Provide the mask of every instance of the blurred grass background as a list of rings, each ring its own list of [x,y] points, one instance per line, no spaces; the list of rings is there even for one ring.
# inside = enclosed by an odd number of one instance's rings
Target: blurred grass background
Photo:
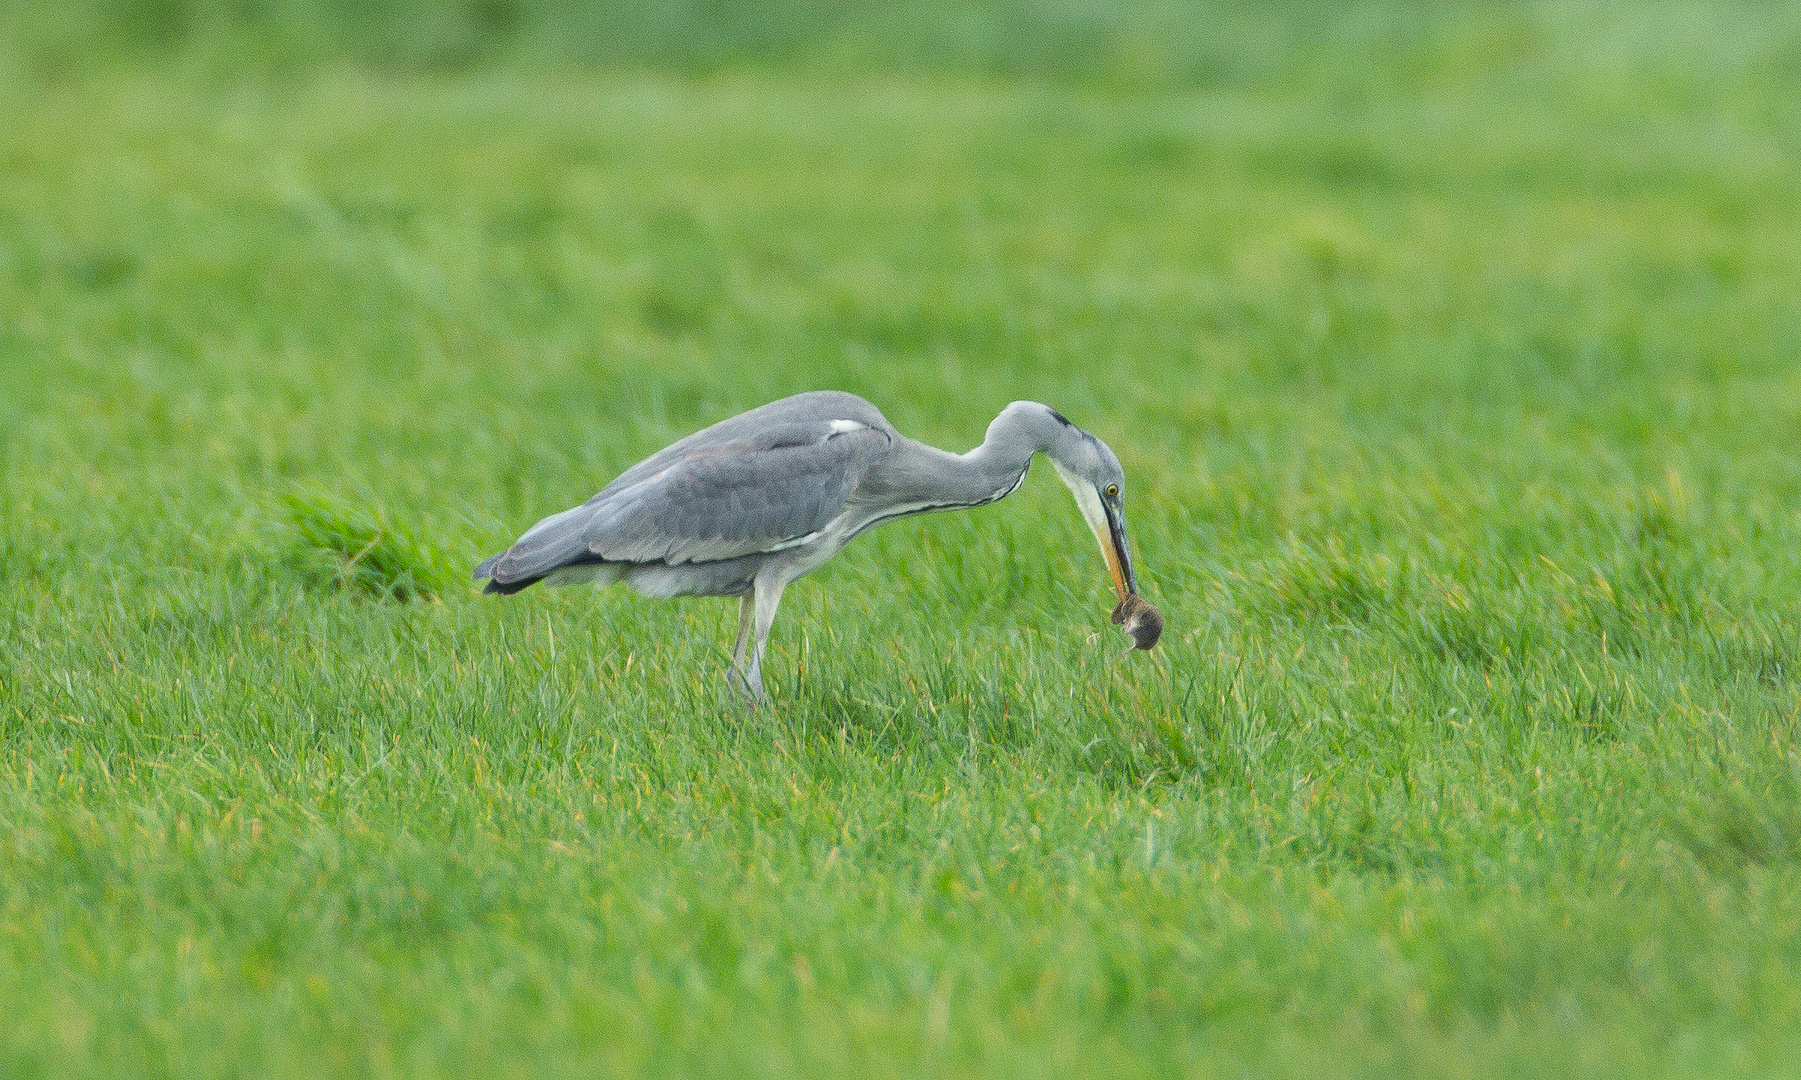
[[[1553,90],[1582,92],[1584,108],[1640,114],[1735,105],[1775,121],[1783,111],[1781,89],[1798,79],[1796,15],[1785,4],[1714,2],[1436,4],[1403,0],[1355,0],[1343,4],[1171,2],[1100,4],[1038,0],[987,3],[929,0],[876,3],[554,0],[469,0],[453,3],[332,0],[75,0],[55,5],[6,0],[5,54],[13,70],[49,77],[176,61],[210,65],[222,76],[308,72],[329,64],[417,74],[481,70],[632,71],[701,76],[736,70],[864,76],[879,73],[1052,82],[1122,90],[1234,90],[1354,103],[1393,95],[1480,87],[1545,100]]]
[[[1801,1054],[1801,469],[1793,449],[1801,412],[1801,4],[752,4],[0,3],[0,1016],[0,1071],[22,1075],[423,1075],[476,1072],[744,1075],[1791,1075]],[[1099,559],[1060,487],[1037,475],[999,507],[885,527],[788,593],[772,645],[773,709],[748,717],[720,703],[731,604],[539,589],[500,603],[466,584],[472,563],[678,435],[780,395],[825,385],[864,393],[911,435],[964,450],[1009,399],[1045,400],[1119,450],[1145,587],[1171,621],[1159,653],[1121,659]]]

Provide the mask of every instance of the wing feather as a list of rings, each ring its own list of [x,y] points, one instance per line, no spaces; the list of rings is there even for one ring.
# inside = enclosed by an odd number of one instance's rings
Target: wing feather
[[[484,568],[501,585],[542,576],[562,566],[580,562],[657,563],[672,565],[723,560],[784,550],[806,542],[843,512],[864,472],[893,445],[885,430],[843,418],[806,418],[704,440],[686,440],[633,468],[587,503],[544,519]]]
[[[864,470],[889,445],[886,436],[869,428],[840,433],[815,422],[751,440],[709,447],[640,482],[618,490],[597,505],[586,532],[588,554],[606,561],[683,563],[716,561],[781,550],[806,541],[842,513]]]

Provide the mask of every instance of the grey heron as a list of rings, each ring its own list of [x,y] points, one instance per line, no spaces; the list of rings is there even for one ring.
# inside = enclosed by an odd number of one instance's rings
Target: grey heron
[[[1035,454],[1044,453],[1069,489],[1096,538],[1120,601],[1112,616],[1141,649],[1151,649],[1161,632],[1163,618],[1139,595],[1123,515],[1124,473],[1112,449],[1044,404],[1013,401],[989,424],[983,444],[960,456],[904,437],[871,403],[851,393],[815,390],[768,403],[694,433],[633,466],[580,506],[543,518],[506,550],[481,562],[473,576],[488,583],[484,592],[511,595],[534,584],[625,583],[649,597],[692,595],[740,597],[739,629],[727,682],[763,701],[762,660],[784,587],[823,564],[855,536],[874,525],[923,512],[981,506],[1006,497],[1019,487]]]

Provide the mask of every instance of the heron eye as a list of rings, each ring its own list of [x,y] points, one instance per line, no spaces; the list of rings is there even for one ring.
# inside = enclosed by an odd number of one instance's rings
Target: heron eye
[[[1118,485],[1109,485],[1106,490],[1107,497],[1117,497],[1119,493]]]

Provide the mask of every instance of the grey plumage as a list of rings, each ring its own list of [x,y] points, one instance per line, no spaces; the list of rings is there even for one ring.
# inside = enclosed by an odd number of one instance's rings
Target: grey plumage
[[[623,581],[649,596],[716,595],[743,597],[738,645],[729,677],[761,699],[761,660],[781,592],[789,582],[818,567],[862,530],[905,515],[989,503],[1016,490],[1036,452],[1049,456],[1097,535],[1122,600],[1136,590],[1120,507],[1124,478],[1117,459],[1106,445],[1041,404],[1015,401],[992,422],[983,444],[965,455],[951,454],[902,437],[872,404],[852,394],[822,390],[785,398],[720,422],[672,445],[627,470],[584,504],[541,520],[508,549],[484,561],[474,572],[490,592],[511,594],[540,581],[550,584]],[[756,646],[746,670],[745,649],[754,622]]]

